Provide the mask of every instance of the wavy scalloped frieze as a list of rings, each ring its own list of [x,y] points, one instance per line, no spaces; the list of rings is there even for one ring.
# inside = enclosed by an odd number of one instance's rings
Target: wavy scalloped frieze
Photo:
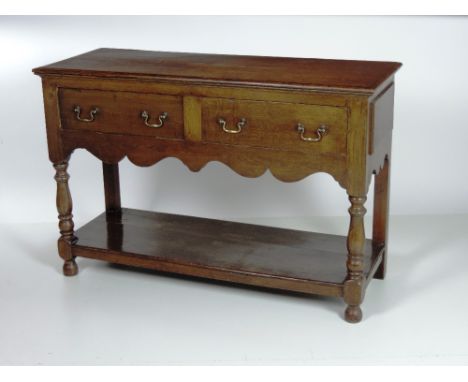
[[[269,170],[276,179],[285,182],[295,182],[317,172],[323,172],[332,176],[346,190],[346,182],[345,159],[335,154],[308,155],[303,152],[297,152],[205,143],[200,142],[196,143],[179,140],[161,140],[150,137],[113,135],[68,131],[62,135],[64,155],[69,156],[76,149],[80,148],[85,149],[101,160],[108,163],[116,163],[127,157],[129,161],[138,166],[151,166],[166,158],[173,157],[178,159],[193,172],[198,172],[210,162],[214,161],[223,163],[241,176],[252,178],[259,177]]]

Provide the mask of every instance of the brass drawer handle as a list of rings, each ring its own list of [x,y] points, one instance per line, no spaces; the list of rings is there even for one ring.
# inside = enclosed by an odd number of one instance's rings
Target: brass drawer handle
[[[80,117],[81,109],[78,105],[74,107],[74,111],[76,115],[76,119],[82,122],[88,122],[86,123],[93,122],[95,119],[96,113],[97,115],[99,111],[99,107],[95,107],[90,111],[89,116],[91,117],[87,118],[82,118]]]
[[[226,122],[224,118],[219,118],[218,121],[218,123],[224,132],[232,134],[236,134],[241,132],[243,127],[245,126],[247,122],[245,118],[241,118],[239,122],[236,125],[237,129],[230,129],[226,128]]]
[[[326,125],[322,124],[315,130],[316,137],[306,137],[304,136],[305,132],[305,128],[303,124],[299,122],[297,126],[297,130],[300,134],[300,138],[304,141],[313,142],[319,142],[322,140],[323,136],[327,134],[328,132],[328,128]]]
[[[146,110],[141,113],[141,116],[144,120],[145,125],[152,128],[159,128],[163,127],[165,121],[168,117],[168,113],[166,112],[161,113],[158,118],[159,119],[159,123],[155,124],[148,123],[149,118],[150,118],[149,114]]]

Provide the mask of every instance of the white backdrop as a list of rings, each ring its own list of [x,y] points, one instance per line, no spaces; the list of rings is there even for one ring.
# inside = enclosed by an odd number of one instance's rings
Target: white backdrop
[[[405,65],[396,75],[396,88],[391,203],[391,214],[427,214],[468,213],[468,127],[466,121],[468,78],[466,70],[468,62],[468,18],[458,17],[178,17],[0,17],[0,46],[4,55],[0,59],[0,222],[56,221],[54,172],[48,159],[40,80],[30,72],[32,68],[100,47],[241,54],[400,61]],[[292,217],[315,215],[345,215],[348,206],[344,191],[327,174],[318,174],[296,183],[280,183],[268,173],[257,179],[242,178],[220,163],[211,163],[199,173],[192,173],[177,159],[167,159],[150,168],[139,168],[126,161],[121,162],[122,201],[125,206],[217,218]],[[72,195],[75,203],[74,215],[78,221],[87,220],[103,210],[103,195],[100,162],[84,150],[77,150],[72,157],[70,167]]]

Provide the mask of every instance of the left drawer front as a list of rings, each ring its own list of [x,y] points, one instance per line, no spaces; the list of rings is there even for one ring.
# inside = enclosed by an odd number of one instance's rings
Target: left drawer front
[[[183,139],[183,110],[181,97],[152,94],[143,94],[127,92],[119,92],[91,90],[67,89],[63,88],[59,90],[59,102],[62,129],[87,130],[105,133],[120,133],[130,135],[144,135],[172,139]]]

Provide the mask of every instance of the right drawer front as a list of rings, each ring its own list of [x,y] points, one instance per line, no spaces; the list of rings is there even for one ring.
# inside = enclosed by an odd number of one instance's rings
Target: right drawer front
[[[300,151],[314,151],[318,153],[332,153],[337,154],[346,153],[347,118],[346,108],[329,106],[257,101],[252,101],[206,98],[202,102],[202,140],[206,142],[213,142],[234,145],[241,145]],[[325,133],[321,133],[320,127],[324,127]],[[302,132],[299,126],[304,127]]]

